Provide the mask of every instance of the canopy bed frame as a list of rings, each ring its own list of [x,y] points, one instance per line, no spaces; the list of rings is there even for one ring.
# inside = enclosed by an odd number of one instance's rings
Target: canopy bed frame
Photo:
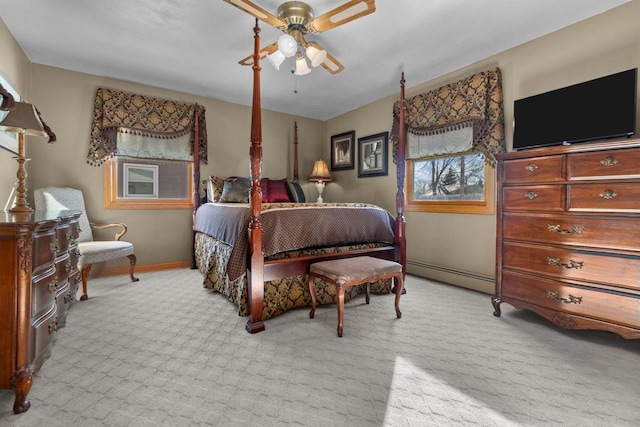
[[[405,133],[404,126],[399,127],[398,137],[399,143],[395,159],[397,163],[397,177],[396,212],[395,217],[384,211],[390,218],[389,228],[393,230],[392,242],[374,247],[353,247],[343,250],[327,253],[321,252],[277,259],[265,256],[264,246],[267,242],[263,230],[263,222],[266,218],[261,218],[264,212],[261,186],[262,142],[260,85],[260,30],[257,20],[254,29],[253,78],[253,93],[250,144],[250,176],[249,209],[246,274],[249,318],[246,324],[246,330],[250,333],[256,333],[265,329],[263,318],[263,308],[265,293],[265,282],[295,276],[308,275],[310,263],[326,260],[366,255],[392,260],[401,263],[404,275],[406,271],[406,244],[404,211],[405,199],[404,189],[405,171]],[[196,214],[202,203],[198,190],[200,181],[198,150],[194,150],[194,174],[193,217],[194,223],[193,234],[194,252],[193,267],[196,268]],[[294,157],[294,182],[298,182],[297,122],[295,126]],[[401,80],[400,123],[404,123],[404,72]],[[195,130],[197,132],[198,126],[196,121]],[[194,141],[198,141],[197,133]]]

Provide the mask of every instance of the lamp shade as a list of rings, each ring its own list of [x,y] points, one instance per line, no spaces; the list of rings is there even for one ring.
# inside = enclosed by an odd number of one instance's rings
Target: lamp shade
[[[323,160],[317,160],[314,165],[311,175],[309,177],[309,181],[316,182],[329,182],[332,180],[327,163]]]
[[[291,57],[296,53],[297,49],[297,42],[294,37],[288,34],[283,34],[278,41],[278,50],[286,57]]]
[[[309,43],[306,49],[306,56],[310,59],[312,67],[316,67],[323,63],[327,56],[327,51],[319,49],[313,43]]]
[[[0,128],[8,132],[19,133],[35,136],[48,137],[49,135],[45,129],[45,126],[39,116],[36,109],[32,104],[24,102],[17,102],[13,108],[0,124]]]
[[[308,66],[306,60],[302,55],[300,52],[298,52],[296,58],[295,73],[293,74],[300,75],[305,75],[311,72],[311,70]]]
[[[267,58],[272,65],[279,71],[279,67],[283,62],[286,58],[283,53],[278,50],[267,56]]]

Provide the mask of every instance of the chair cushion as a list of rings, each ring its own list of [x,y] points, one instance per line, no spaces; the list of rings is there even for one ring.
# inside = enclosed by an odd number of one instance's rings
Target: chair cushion
[[[125,257],[134,253],[134,247],[130,242],[120,241],[93,241],[91,242],[82,242],[78,243],[78,249],[80,253],[79,264],[84,265],[107,261]]]
[[[337,283],[341,283],[357,281],[363,281],[370,278],[385,274],[398,274],[402,273],[402,265],[395,262],[378,258],[366,256],[356,257],[324,261],[311,264],[310,268],[310,272],[320,274],[325,276]]]

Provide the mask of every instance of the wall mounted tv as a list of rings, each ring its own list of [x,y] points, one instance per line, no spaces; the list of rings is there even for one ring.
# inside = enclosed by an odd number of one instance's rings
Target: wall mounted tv
[[[545,146],[565,144],[601,139],[630,136],[635,133],[637,90],[637,68],[517,100],[514,103],[514,125],[513,148],[517,150]]]

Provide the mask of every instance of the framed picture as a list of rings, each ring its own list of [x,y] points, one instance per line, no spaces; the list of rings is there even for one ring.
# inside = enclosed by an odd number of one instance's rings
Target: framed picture
[[[358,141],[358,177],[383,176],[388,175],[388,132],[385,132],[357,139]]]
[[[331,136],[331,171],[354,169],[355,135],[355,131],[351,131]]]
[[[0,147],[9,151],[15,154],[18,154],[18,137],[17,133],[11,133],[0,130]],[[21,99],[17,92],[9,82],[0,75],[0,82],[6,91],[10,93],[14,98],[16,102],[19,102]],[[0,115],[0,119],[4,119],[4,115]],[[0,113],[7,113],[5,112],[0,112]]]

